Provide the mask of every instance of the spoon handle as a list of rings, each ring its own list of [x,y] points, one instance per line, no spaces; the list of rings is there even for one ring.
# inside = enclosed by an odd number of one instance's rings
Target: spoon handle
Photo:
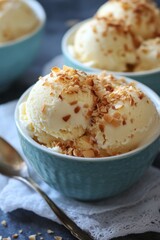
[[[25,183],[40,194],[43,198],[48,204],[52,210],[58,218],[63,224],[70,232],[73,236],[80,240],[93,240],[88,234],[77,226],[76,223],[71,220],[56,204],[47,196],[45,192],[43,192],[37,184],[30,178],[26,178],[19,176],[17,176],[13,177]]]

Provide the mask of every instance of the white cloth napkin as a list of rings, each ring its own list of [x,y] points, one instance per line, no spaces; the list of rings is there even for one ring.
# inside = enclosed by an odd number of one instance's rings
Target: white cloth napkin
[[[160,172],[158,169],[151,167],[138,183],[129,190],[119,196],[98,202],[82,202],[67,198],[62,195],[38,179],[38,181],[41,187],[57,204],[61,208],[83,229],[90,232],[90,233],[95,240],[107,240],[115,237],[122,236],[133,233],[142,233],[146,231],[151,231],[160,232]],[[0,207],[3,211],[8,212],[20,208],[32,211],[39,215],[53,220],[59,222],[54,214],[45,202],[39,195],[24,184],[16,180],[7,178],[1,175],[0,176]],[[0,116],[1,122],[0,131],[0,135],[10,142],[22,154],[14,121],[14,112],[16,101],[14,101],[6,104],[0,105]]]

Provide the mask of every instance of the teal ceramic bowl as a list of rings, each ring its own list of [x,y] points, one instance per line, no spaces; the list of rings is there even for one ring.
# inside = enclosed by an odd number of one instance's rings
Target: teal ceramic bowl
[[[38,18],[40,22],[38,27],[31,33],[25,36],[15,40],[6,43],[0,44],[0,55],[1,59],[0,64],[0,91],[2,91],[15,81],[16,78],[23,74],[25,70],[27,70],[36,56],[38,52],[43,34],[43,31],[46,19],[46,15],[44,10],[43,8],[38,1],[34,0],[30,1],[26,0],[24,0],[32,9]]]
[[[19,105],[24,101],[25,101],[31,89],[28,89],[21,97],[17,104],[15,112],[15,120],[22,148],[24,153],[28,160],[29,164],[46,183],[66,196],[85,201],[92,200],[98,200],[117,195],[129,188],[138,181],[152,163],[158,152],[160,144],[160,124],[155,128],[155,132],[152,132],[148,141],[138,148],[130,152],[115,156],[100,158],[88,158],[74,157],[54,152],[46,147],[39,144],[33,140],[22,124],[19,119]],[[160,98],[150,89],[142,84],[137,84],[152,100],[155,104],[160,114]]]
[[[64,59],[64,64],[71,67],[82,70],[86,72],[99,72],[103,70],[101,69],[93,68],[89,67],[75,59],[72,55],[70,51],[68,46],[71,45],[73,45],[74,39],[75,34],[79,27],[87,21],[90,19],[88,19],[86,20],[81,22],[75,25],[66,32],[63,37],[61,46],[62,52]],[[156,92],[159,96],[160,94],[160,68],[158,68],[158,69],[146,71],[138,72],[116,72],[106,71],[110,73],[123,76],[131,78],[136,80],[146,85]]]

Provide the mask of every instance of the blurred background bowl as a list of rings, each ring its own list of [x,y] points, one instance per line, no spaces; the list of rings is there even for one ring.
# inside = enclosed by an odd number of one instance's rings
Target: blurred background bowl
[[[46,19],[46,15],[44,10],[43,8],[38,1],[34,0],[31,1],[25,0],[24,1],[33,11],[38,18],[40,22],[38,26],[35,30],[28,34],[18,39],[4,43],[0,43],[0,58],[1,56],[0,65],[0,91],[2,91],[8,87],[9,85],[15,81],[15,79],[25,72],[29,67],[33,61],[36,56],[38,52],[43,34],[44,27]]]
[[[134,150],[127,153],[109,157],[99,158],[85,158],[69,156],[55,152],[51,149],[39,144],[33,140],[19,119],[19,105],[26,100],[31,89],[30,87],[22,96],[17,104],[15,112],[15,120],[19,135],[21,145],[24,153],[28,160],[29,165],[31,166],[46,183],[66,196],[82,200],[98,200],[116,195],[131,187],[134,183],[138,181],[152,163],[158,153],[160,142],[160,126],[157,124],[148,141]],[[157,94],[143,84],[137,83],[137,85],[155,104],[160,115],[160,99]],[[126,79],[130,82],[133,80]]]
[[[64,59],[64,64],[68,66],[88,72],[99,72],[103,70],[101,69],[100,69],[89,67],[86,65],[82,63],[73,57],[70,51],[68,46],[71,45],[73,45],[74,39],[75,34],[79,27],[87,21],[90,19],[88,19],[86,20],[81,22],[75,25],[66,32],[63,37],[61,46],[62,52]],[[156,92],[156,93],[160,95],[160,68],[156,69],[150,70],[147,71],[135,72],[118,72],[106,71],[109,73],[123,76],[131,78],[140,82],[146,85]]]

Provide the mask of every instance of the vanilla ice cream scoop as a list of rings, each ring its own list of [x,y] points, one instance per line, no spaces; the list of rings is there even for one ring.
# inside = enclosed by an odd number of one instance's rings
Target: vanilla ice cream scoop
[[[37,83],[33,87],[30,93],[26,102],[26,109],[23,115],[27,115],[27,121],[33,126],[34,132],[39,141],[42,141],[42,134],[43,136],[43,143],[49,145],[48,143],[51,137],[57,139],[59,138],[63,140],[72,140],[83,135],[86,130],[88,126],[89,122],[88,112],[92,110],[93,106],[93,95],[91,92],[91,88],[89,78],[85,73],[70,68],[64,67],[62,71],[58,68],[53,68],[51,73],[45,77],[41,77]],[[44,141],[47,134],[47,138],[46,142]]]
[[[13,1],[7,0],[1,0],[0,3],[0,43],[4,43],[9,41],[14,40],[26,35],[26,34],[30,33],[37,28],[39,24],[39,20],[35,13],[33,11],[25,1],[21,0],[11,0]]]
[[[110,0],[104,4],[98,9],[97,14],[98,17],[105,17],[111,19],[116,19],[120,21],[123,21],[126,26],[128,26],[134,35],[138,36],[140,40],[151,38],[153,38],[158,34],[160,33],[160,12],[154,3],[150,1],[144,0]]]
[[[75,35],[73,46],[73,51],[76,59],[88,66],[96,68],[109,70],[112,71],[127,71],[128,67],[128,64],[133,65],[136,61],[135,48],[136,44],[134,39],[128,30],[127,30],[117,22],[111,22],[104,18],[98,19],[100,18],[92,18],[80,26]]]
[[[160,68],[160,36],[158,39],[158,37],[154,39],[150,39],[143,42],[137,50],[137,57],[138,59],[137,64],[135,68],[135,71],[142,71],[149,70],[153,69]]]
[[[111,76],[105,76],[102,81],[100,76],[100,81],[102,82],[101,86],[97,84],[96,90],[97,94],[101,99],[92,117],[92,121],[91,132],[95,134],[95,138],[97,142],[98,148],[102,151],[101,154],[108,155],[115,155],[130,151],[136,148],[142,144],[151,134],[156,124],[158,124],[159,120],[156,108],[149,98],[144,94],[133,84],[128,84],[122,80],[117,81]]]
[[[104,73],[99,75],[93,74],[89,74],[64,66],[62,70],[58,68],[54,67],[50,74],[40,78],[38,82],[33,86],[26,100],[20,106],[20,119],[23,125],[29,132],[32,138],[39,143],[61,153],[74,156],[83,157],[101,157],[115,155],[130,151],[144,144],[147,139],[151,139],[157,129],[157,125],[160,126],[160,120],[156,108],[149,98],[132,83],[127,83],[123,78],[119,79],[111,75]]]

